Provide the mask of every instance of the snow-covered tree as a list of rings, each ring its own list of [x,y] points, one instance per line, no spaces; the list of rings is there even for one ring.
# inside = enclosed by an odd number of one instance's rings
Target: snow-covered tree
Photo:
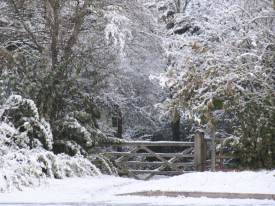
[[[38,104],[40,111],[45,118],[52,120],[64,115],[68,102],[72,102],[72,95],[78,96],[85,91],[77,92],[78,87],[84,87],[79,80],[83,72],[89,67],[96,65],[96,61],[92,61],[91,54],[94,48],[90,46],[84,46],[94,37],[87,37],[87,34],[95,24],[99,11],[98,2],[94,1],[74,1],[66,2],[57,0],[55,1],[24,1],[8,0],[4,2],[2,17],[8,20],[9,27],[2,27],[6,35],[2,38],[2,50],[11,55],[14,64],[6,68],[4,72],[6,80],[7,87],[13,88],[14,91],[31,98]],[[100,82],[103,75],[99,71],[101,66],[97,66],[97,73],[93,75],[93,82]],[[105,45],[98,43],[93,46],[98,47]]]
[[[62,1],[58,0],[40,1],[28,1],[6,0],[1,3],[1,19],[8,24],[1,27],[5,35],[1,35],[1,48],[3,67],[1,74],[2,97],[9,97],[12,93],[20,94],[23,98],[30,98],[38,108],[38,113],[50,124],[54,139],[53,150],[58,153],[65,152],[71,155],[80,154],[86,155],[91,147],[104,142],[116,142],[115,138],[110,140],[98,128],[97,120],[100,116],[94,98],[97,87],[103,86],[104,79],[110,72],[110,59],[112,59],[112,51],[106,51],[107,44],[104,37],[104,21],[103,10],[105,2],[88,0],[82,1]],[[34,128],[33,138],[39,137]],[[20,112],[25,106],[21,106],[16,113]],[[36,121],[30,122],[33,128]],[[5,118],[10,115],[5,113]]]
[[[143,5],[147,2],[137,1],[126,1],[118,0],[106,8],[105,15],[107,22],[105,30],[105,36],[109,46],[115,49],[117,53],[115,65],[116,73],[107,78],[108,87],[104,88],[99,98],[101,103],[105,105],[106,110],[105,113],[114,113],[114,108],[117,104],[122,112],[124,136],[139,136],[146,133],[151,133],[160,128],[159,111],[153,106],[166,97],[166,91],[161,88],[156,81],[151,81],[149,77],[164,71],[165,65],[165,59],[163,54],[161,38],[157,34],[157,26],[154,15]]]
[[[170,20],[162,23],[173,23],[173,27],[168,27],[167,36],[165,40],[169,62],[166,74],[160,76],[160,80],[171,90],[172,96],[168,103],[172,111],[175,106],[181,109],[185,114],[199,123],[200,127],[204,128],[207,134],[212,136],[233,137],[238,138],[239,143],[235,153],[245,167],[274,167],[274,150],[269,147],[274,148],[274,128],[271,123],[274,119],[274,44],[275,40],[274,31],[275,25],[274,12],[271,5],[271,1],[203,1],[193,0],[189,5],[184,14],[175,14]],[[257,121],[262,121],[266,124],[261,124]]]

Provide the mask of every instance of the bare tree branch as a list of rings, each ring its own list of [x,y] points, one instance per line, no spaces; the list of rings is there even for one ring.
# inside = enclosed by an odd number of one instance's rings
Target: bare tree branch
[[[90,0],[85,0],[85,1],[82,7],[77,6],[75,13],[73,29],[71,36],[70,36],[64,49],[64,54],[63,58],[65,61],[70,58],[70,57],[72,54],[72,49],[74,45],[75,45],[83,24],[85,19],[85,17],[87,14],[87,9],[90,4]]]
[[[14,0],[9,0],[13,8],[15,13],[18,17],[18,19],[23,26],[26,31],[33,42],[36,46],[36,49],[41,53],[43,52],[44,48],[39,44],[35,35],[31,30],[27,24],[25,23],[23,18]]]
[[[51,54],[52,66],[53,70],[57,65],[58,63],[59,45],[58,47],[59,37],[59,31],[60,23],[59,19],[60,7],[60,1],[58,0],[46,0],[46,8],[48,11],[48,20],[50,28],[51,42]]]

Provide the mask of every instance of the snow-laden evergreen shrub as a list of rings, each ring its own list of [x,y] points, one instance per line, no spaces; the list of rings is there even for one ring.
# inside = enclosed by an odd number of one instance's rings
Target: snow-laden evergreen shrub
[[[25,187],[38,186],[49,178],[57,178],[89,176],[97,175],[101,174],[98,168],[87,158],[86,158],[76,151],[76,155],[72,156],[63,153],[61,154],[55,154],[51,151],[53,144],[53,137],[50,124],[44,119],[39,117],[39,114],[36,106],[32,100],[25,99],[17,95],[12,95],[1,108],[0,113],[1,120],[0,123],[0,192],[12,191],[16,189],[21,191]],[[86,130],[82,128],[81,133]]]
[[[61,120],[56,122],[55,127],[55,134],[57,135],[56,139],[57,138],[54,151],[58,153],[63,152],[67,153],[71,155],[80,154],[87,155],[87,152],[92,148],[96,146],[112,144],[120,144],[123,140],[116,138],[108,137],[92,124],[88,121],[86,123],[82,122],[73,116],[68,116]]]
[[[0,191],[3,192],[15,189],[21,190],[25,187],[30,186],[38,186],[42,182],[46,180],[46,177],[51,178],[59,178],[90,175],[97,175],[101,173],[89,160],[80,155],[73,157],[63,154],[56,155],[51,152],[46,150],[39,146],[34,149],[30,149],[27,144],[24,145],[14,141],[13,136],[21,133],[10,124],[2,122],[1,121],[0,128]]]
[[[38,110],[35,104],[32,100],[26,99],[18,95],[11,95],[7,100],[3,106],[1,118],[2,121],[11,123],[19,131],[18,134],[14,135],[13,138],[17,143],[23,147],[27,146],[31,148],[36,147],[37,140],[48,150],[52,150],[53,142],[53,137],[50,124],[44,119],[40,119],[39,115]]]
[[[10,191],[15,189],[22,190],[26,187],[35,186],[39,186],[41,183],[46,181],[46,178],[57,178],[59,179],[67,177],[73,177],[92,176],[101,174],[101,172],[87,159],[82,156],[77,156],[73,157],[63,154],[56,155],[51,152],[45,150],[41,148],[37,149],[30,150],[26,149],[22,149],[10,151],[0,157],[0,192]]]

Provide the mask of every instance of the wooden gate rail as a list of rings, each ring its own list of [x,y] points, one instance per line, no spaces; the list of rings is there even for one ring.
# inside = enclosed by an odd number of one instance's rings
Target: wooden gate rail
[[[200,135],[196,135],[194,142],[183,142],[161,141],[151,142],[153,141],[125,141],[118,145],[117,146],[121,148],[127,148],[128,151],[107,152],[102,153],[111,159],[118,168],[119,174],[123,175],[127,175],[133,177],[137,179],[148,179],[156,175],[177,175],[196,170],[202,171],[205,167],[206,153],[206,145],[204,139]],[[178,151],[165,153],[166,152],[155,152],[155,147],[159,148],[163,148],[176,147]],[[139,177],[142,173],[143,178]],[[180,152],[178,152],[179,148],[181,149]]]
[[[194,142],[183,142],[167,141],[124,141],[119,145],[130,146],[170,146],[183,147],[181,146],[189,147],[194,146]]]
[[[138,156],[145,157],[155,157],[157,156],[170,158],[174,157],[185,158],[191,158],[195,156],[192,154],[186,154],[186,155],[179,153],[148,153],[139,153],[123,152],[105,152],[104,154],[110,156],[118,155],[117,156],[134,157]],[[140,149],[142,149],[141,147]]]

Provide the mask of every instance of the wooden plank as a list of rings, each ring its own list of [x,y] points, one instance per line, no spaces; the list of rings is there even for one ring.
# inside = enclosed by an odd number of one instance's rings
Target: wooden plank
[[[120,157],[116,160],[114,161],[118,162],[128,160],[130,156],[122,156]],[[134,148],[133,150],[129,151],[130,154],[134,154],[140,149],[138,148]]]
[[[189,149],[185,149],[182,153],[181,151],[181,155],[185,155],[189,153],[194,149],[192,148],[187,148]],[[154,171],[160,171],[166,168],[166,165],[161,165],[161,166],[155,169]],[[167,162],[174,163],[177,159],[177,157],[174,157],[172,158]],[[147,176],[146,180],[147,180],[154,176],[154,174],[151,174]]]
[[[104,154],[102,155],[113,156],[122,156],[139,157],[153,157],[154,155],[155,154],[147,153],[138,153],[122,152],[106,152],[101,154]],[[194,156],[193,154],[189,154],[173,153],[155,153],[158,155],[162,157],[166,157],[170,158],[174,157],[181,158],[193,158]]]
[[[125,165],[121,164],[118,164],[123,161],[126,161],[131,157],[127,156],[120,156],[119,158],[115,160],[115,164],[116,166],[124,171],[128,172],[127,173],[130,177],[134,177],[135,179],[139,179],[136,175],[128,171],[128,169]],[[128,153],[135,154],[139,149],[139,147],[137,147],[133,149]]]
[[[155,162],[157,161],[150,162],[134,161],[129,161],[127,162],[123,162],[123,164],[126,164],[132,166],[132,165],[136,166],[134,165],[143,166],[158,166],[165,165],[165,163],[161,162]],[[172,164],[177,166],[180,167],[187,167],[194,166],[194,162],[187,162],[183,163],[172,163]]]
[[[177,166],[176,166],[169,162],[164,158],[151,150],[148,148],[144,146],[141,146],[141,148],[154,156],[161,161],[166,165],[172,169],[177,170],[178,170]]]
[[[210,192],[188,192],[160,191],[143,191],[141,192],[128,193],[122,194],[118,194],[118,196],[126,196],[130,195],[139,196],[162,196],[173,197],[177,197],[181,196],[186,197],[201,198],[199,197],[216,198],[237,199],[254,199],[265,200],[263,199],[271,200],[275,200],[275,194],[265,194],[245,193],[230,193]]]
[[[147,170],[128,170],[131,172],[137,174],[146,174],[161,175],[168,175],[166,176],[174,175],[178,175],[186,173],[188,173],[188,171],[163,171]]]
[[[124,141],[119,145],[132,146],[163,146],[167,146],[184,147],[192,147],[194,146],[194,142],[183,142],[167,141]]]

